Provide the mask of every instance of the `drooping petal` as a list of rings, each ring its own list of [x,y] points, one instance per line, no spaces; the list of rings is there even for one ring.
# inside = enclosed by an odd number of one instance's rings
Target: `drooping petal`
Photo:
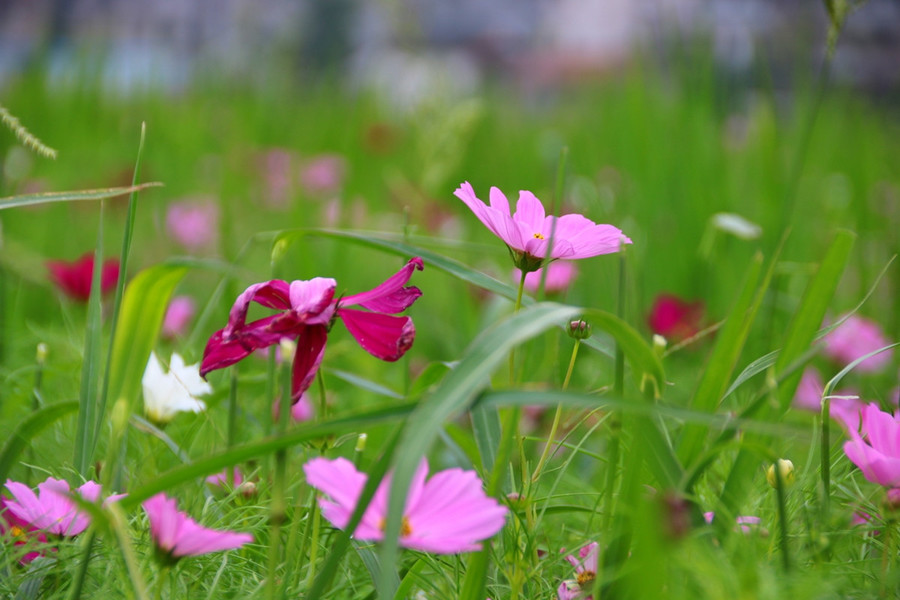
[[[292,400],[296,401],[310,386],[317,372],[322,361],[327,340],[327,328],[323,325],[312,325],[304,328],[297,341],[292,369]]]
[[[176,501],[160,493],[144,502],[143,506],[150,522],[151,535],[159,549],[175,558],[237,548],[254,540],[251,534],[208,529],[201,526],[185,514],[177,510]]]
[[[423,293],[416,287],[412,286],[405,287],[415,270],[423,270],[423,260],[418,257],[413,257],[399,271],[371,290],[342,298],[339,303],[340,306],[346,306],[359,305],[369,310],[376,312],[395,314],[404,311],[415,302]]]
[[[337,312],[350,333],[365,350],[374,356],[386,361],[397,361],[412,346],[415,336],[415,328],[411,317],[400,317],[351,309],[339,308]]]
[[[218,331],[211,336],[206,345],[200,367],[200,375],[204,377],[208,372],[230,366],[238,362],[255,351],[279,343],[284,337],[296,337],[306,327],[298,323],[291,313],[286,312],[266,317],[245,325],[241,329],[229,331],[227,327]]]
[[[230,311],[228,323],[224,329],[229,336],[233,331],[241,328],[245,325],[247,313],[251,302],[256,302],[266,307],[281,310],[290,309],[289,284],[282,280],[273,280],[254,284],[250,286],[238,296]]]

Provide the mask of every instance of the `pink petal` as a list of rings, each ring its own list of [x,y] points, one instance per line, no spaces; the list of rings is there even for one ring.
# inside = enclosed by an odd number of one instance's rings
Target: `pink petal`
[[[299,321],[309,325],[328,324],[333,314],[333,308],[328,310],[333,299],[336,283],[334,279],[317,277],[310,280],[299,280],[291,282],[289,288],[290,306]]]
[[[538,233],[542,233],[548,238],[550,231],[544,232],[543,229],[545,214],[545,210],[541,202],[537,199],[533,193],[524,190],[519,193],[516,211],[512,218],[517,222],[524,225],[529,229],[531,234]]]
[[[339,303],[340,306],[346,306],[359,305],[371,311],[394,314],[401,312],[411,306],[422,293],[416,286],[404,287],[411,277],[415,270],[423,270],[423,262],[421,258],[415,257],[402,267],[399,271],[371,290],[343,298]]]
[[[323,325],[312,325],[304,328],[298,339],[292,369],[292,400],[297,400],[310,386],[316,374],[323,359],[327,338],[327,328]]]
[[[289,284],[282,280],[271,280],[271,281],[254,284],[250,286],[238,296],[230,312],[228,323],[225,329],[228,334],[244,326],[250,303],[256,302],[266,307],[281,310],[286,310],[290,308]]]
[[[415,336],[415,329],[412,319],[408,317],[399,317],[377,313],[349,309],[339,308],[338,314],[351,334],[364,349],[374,356],[386,361],[397,361],[412,346]]]
[[[305,464],[303,468],[308,484],[328,496],[331,500],[320,499],[320,504],[323,509],[323,514],[334,526],[342,529],[346,526],[350,516],[355,508],[367,478],[365,474],[359,472],[349,460],[342,458],[331,460],[323,458],[314,458]],[[326,513],[326,505],[331,507]]]

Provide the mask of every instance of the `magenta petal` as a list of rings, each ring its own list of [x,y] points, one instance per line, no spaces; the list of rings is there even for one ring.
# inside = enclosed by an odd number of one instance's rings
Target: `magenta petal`
[[[420,290],[414,286],[404,287],[411,277],[414,270],[423,270],[423,260],[419,257],[414,257],[403,267],[399,271],[371,290],[343,298],[339,303],[342,306],[358,305],[375,312],[395,314],[403,311],[413,304],[422,294]]]
[[[244,326],[250,302],[256,302],[266,307],[281,310],[286,310],[290,308],[289,284],[282,280],[271,280],[271,281],[254,284],[250,286],[242,293],[238,297],[233,305],[229,315],[228,324],[225,329],[228,334]]]
[[[338,308],[338,314],[351,334],[364,349],[374,356],[386,361],[397,361],[412,346],[415,336],[415,329],[412,319],[408,317],[401,317],[350,309]]]
[[[310,386],[322,361],[327,340],[327,328],[323,325],[312,325],[304,328],[297,340],[297,345],[292,370],[292,400],[296,401]]]
[[[333,299],[336,286],[336,280],[329,278],[316,277],[310,280],[299,280],[291,282],[289,288],[290,303],[291,309],[298,320],[308,325],[327,324],[332,318],[333,310],[328,310]]]

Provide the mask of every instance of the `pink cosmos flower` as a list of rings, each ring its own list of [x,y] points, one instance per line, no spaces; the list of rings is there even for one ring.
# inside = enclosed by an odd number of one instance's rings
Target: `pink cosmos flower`
[[[274,208],[286,208],[294,195],[294,164],[296,157],[292,152],[282,149],[272,149],[260,155],[257,160],[262,182],[262,196],[265,203]]]
[[[161,493],[147,500],[142,504],[150,522],[150,531],[156,545],[159,557],[165,562],[172,563],[185,556],[192,556],[238,548],[253,541],[253,536],[248,533],[241,533],[208,529],[201,526],[183,512],[177,510],[176,501]]]
[[[480,550],[481,544],[477,542],[495,535],[504,526],[507,508],[485,494],[481,481],[475,472],[454,468],[438,472],[427,481],[428,465],[423,458],[413,478],[403,513],[399,545],[419,551],[448,554]],[[342,458],[333,459],[315,458],[304,465],[307,482],[327,496],[319,501],[323,516],[337,528],[345,528],[354,510],[368,476],[358,471],[349,460]],[[358,540],[378,541],[383,539],[391,477],[390,473],[381,482],[353,535]]]
[[[598,570],[598,545],[595,541],[579,549],[578,558],[570,555],[565,558],[575,567],[575,580],[566,580],[561,583],[557,591],[559,600],[592,600],[592,595],[585,595],[592,586]]]
[[[342,156],[335,154],[323,154],[307,160],[300,172],[300,182],[305,191],[310,194],[326,194],[338,192],[344,179],[345,161]]]
[[[660,294],[655,299],[648,318],[648,324],[652,332],[677,341],[687,339],[699,332],[704,309],[703,301],[687,302],[676,296],[669,294]]]
[[[308,392],[303,392],[300,396],[294,403],[291,408],[291,420],[296,423],[304,422],[310,420],[313,415],[313,406],[309,396]],[[272,413],[273,420],[277,421],[280,417],[280,403],[277,399],[273,404]]]
[[[851,440],[844,443],[844,451],[848,458],[860,469],[867,480],[888,488],[900,488],[900,413],[892,414],[882,411],[876,403],[870,403],[862,409],[860,431],[848,430]]]
[[[219,208],[213,200],[208,199],[201,201],[186,201],[173,203],[169,205],[166,216],[166,225],[167,231],[171,238],[187,250],[191,252],[200,250],[211,244],[214,240],[218,230]]]
[[[393,316],[409,308],[422,294],[415,286],[405,286],[416,269],[423,270],[423,259],[416,257],[381,284],[370,291],[335,299],[336,281],[330,278],[291,281],[275,280],[252,285],[239,296],[232,307],[227,326],[213,334],[205,348],[200,370],[201,375],[235,364],[256,350],[279,343],[283,338],[296,339],[297,344],[293,362],[292,397],[295,402],[310,385],[322,360],[329,330],[334,320],[339,318],[362,347],[372,355],[386,361],[397,361],[411,347],[415,336],[415,328],[410,317]],[[246,317],[251,301],[282,312],[248,323]],[[347,308],[355,305],[363,307],[366,311]]]
[[[541,267],[545,259],[577,259],[618,252],[622,244],[630,244],[631,240],[613,225],[597,224],[579,214],[570,214],[559,217],[546,216],[542,203],[530,191],[520,191],[515,213],[511,214],[508,200],[498,188],[491,187],[489,207],[476,196],[469,182],[465,182],[453,193],[468,206],[488,229],[507,244],[516,267],[526,271],[533,271]],[[547,256],[552,231],[553,248]]]
[[[90,523],[90,516],[76,507],[70,496],[74,493],[89,502],[97,502],[101,493],[101,485],[89,480],[73,492],[67,482],[50,477],[39,485],[37,495],[26,485],[10,480],[6,481],[6,488],[14,498],[6,501],[6,507],[10,514],[34,528],[54,535],[71,537],[83,532]],[[103,503],[115,501],[125,496],[125,494],[110,495]]]
[[[843,365],[847,364],[871,352],[890,344],[885,337],[877,323],[854,314],[850,316],[824,338],[824,353],[833,360]],[[880,370],[892,361],[893,350],[888,350],[871,357],[859,364],[855,369],[861,372],[875,372]]]
[[[67,296],[78,301],[85,302],[89,300],[94,264],[94,253],[87,253],[75,261],[70,263],[66,261],[52,260],[46,262],[51,281]],[[109,259],[103,263],[101,275],[101,293],[105,295],[114,289],[117,283],[119,275],[119,262],[115,259]]]
[[[735,522],[742,533],[746,534],[758,529],[762,521],[759,517],[753,516],[739,516],[735,518]],[[715,516],[714,512],[711,511],[703,513],[703,518],[707,524],[712,524]]]
[[[19,518],[7,508],[8,501],[5,497],[0,497],[0,535],[9,536],[9,538],[15,546],[24,546],[34,539],[42,543],[46,543],[47,539],[45,534],[36,530],[26,521]],[[36,550],[32,550],[23,554],[19,559],[19,563],[24,565],[29,563],[40,556],[43,556],[42,552]]]
[[[557,293],[564,292],[574,281],[578,273],[577,265],[573,261],[560,260],[551,262],[544,267],[527,273],[525,277],[524,287],[529,293],[534,294],[538,292],[543,271],[546,268],[547,274],[545,284],[545,291],[548,293]],[[521,277],[521,270],[514,268],[513,275],[514,281],[517,285]]]
[[[860,422],[860,411],[866,406],[852,389],[837,391],[829,397],[829,416],[848,430],[858,431]],[[820,412],[824,387],[823,381],[817,370],[808,367],[803,373],[792,403],[796,408],[813,412]]]
[[[192,298],[188,296],[176,296],[169,302],[162,326],[161,333],[166,338],[172,339],[186,335],[188,326],[196,311],[196,307]]]

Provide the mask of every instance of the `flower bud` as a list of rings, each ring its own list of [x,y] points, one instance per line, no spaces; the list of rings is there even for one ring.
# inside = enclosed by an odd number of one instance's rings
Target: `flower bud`
[[[581,340],[590,338],[592,334],[592,329],[590,324],[584,320],[580,319],[578,320],[573,320],[567,324],[566,329],[567,334],[574,339]]]
[[[48,347],[46,343],[41,342],[37,345],[36,352],[36,361],[39,365],[43,365],[45,362],[49,351]]]
[[[295,341],[289,338],[282,338],[279,343],[279,347],[281,354],[281,362],[292,362],[296,349],[297,345]]]
[[[360,453],[364,452],[365,450],[367,439],[367,434],[362,433],[358,436],[355,448],[355,452]]]
[[[777,464],[781,481],[784,487],[787,487],[791,485],[795,482],[795,471],[792,461],[785,459],[778,459],[776,464]],[[766,475],[768,483],[771,487],[776,488],[777,484],[775,469],[775,463],[769,466]]]

